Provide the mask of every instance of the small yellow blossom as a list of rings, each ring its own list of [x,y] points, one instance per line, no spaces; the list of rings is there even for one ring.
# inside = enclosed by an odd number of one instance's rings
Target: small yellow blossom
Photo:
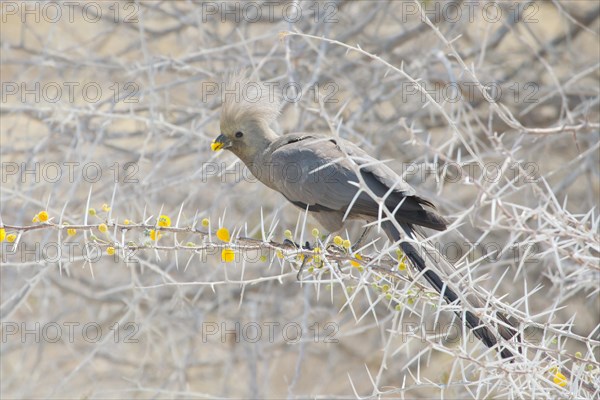
[[[226,248],[222,250],[221,255],[221,260],[228,263],[231,262],[233,262],[235,258],[235,253],[232,249],[228,248]]]
[[[110,211],[112,209],[107,205],[109,204],[104,203],[101,208],[102,208],[103,211],[106,212]]]
[[[106,224],[103,223],[98,226],[98,230],[103,233],[106,233],[108,230],[108,228]]]
[[[262,262],[266,262],[267,258],[266,256],[262,255],[260,257],[260,261]]]
[[[193,242],[187,242],[186,245],[188,247],[194,247],[197,245]]]
[[[397,311],[401,311],[402,308],[401,304],[397,304],[395,307],[396,312]]]
[[[6,232],[5,228],[0,228],[0,242],[3,242],[5,240],[6,236]]]
[[[561,386],[562,387],[566,387],[567,385],[567,379],[565,375],[564,375],[560,372],[556,372],[555,376],[554,374],[553,382],[557,385]]]
[[[292,240],[292,232],[289,230],[285,230],[284,233],[285,238],[289,239],[287,240]]]
[[[333,240],[335,245],[340,246],[342,246],[343,242],[343,238],[340,236],[335,236]]]
[[[203,218],[201,222],[201,225],[204,227],[208,227],[210,223],[209,219],[207,218]]]
[[[95,216],[96,214],[96,210],[93,208],[89,208],[88,210],[88,214],[91,216]]]
[[[357,268],[361,266],[361,264],[359,262],[350,260],[350,262],[352,266]],[[357,260],[362,260],[362,256],[358,253],[354,255],[354,258]]]
[[[582,358],[582,353],[578,351],[578,352],[575,353],[575,357],[580,358]]]
[[[72,236],[76,235],[76,229],[72,228],[68,228],[70,229],[67,229],[67,232],[68,236]]]
[[[150,231],[150,237],[152,241],[157,241],[162,236],[162,232],[157,231],[153,229],[151,230]]]
[[[111,256],[115,254],[115,248],[111,246],[109,246],[108,248],[107,246],[106,253]]]
[[[319,230],[317,228],[313,228],[311,233],[313,237],[318,238],[319,236]]]
[[[401,272],[402,271],[406,270],[406,263],[403,261],[402,261],[398,264],[398,268]]]
[[[217,238],[224,242],[229,242],[230,240],[230,234],[228,229],[223,227],[221,228],[219,228],[216,233]]]
[[[128,219],[125,219],[123,222],[124,225],[128,225],[132,222]]]
[[[163,227],[168,227],[171,225],[171,221],[169,217],[165,215],[160,215],[158,219],[158,226]]]
[[[280,250],[276,250],[276,255],[279,259],[283,259],[284,257],[283,252]]]
[[[39,222],[39,217],[40,216],[36,215],[32,218],[32,222]]]
[[[342,244],[344,248],[349,249],[351,246],[351,244],[350,240],[346,239],[347,240],[343,240]]]
[[[13,243],[16,239],[16,234],[9,234],[6,236],[6,240],[10,243]]]
[[[48,221],[49,217],[47,211],[41,211],[38,215],[38,217],[41,222],[45,222]]]

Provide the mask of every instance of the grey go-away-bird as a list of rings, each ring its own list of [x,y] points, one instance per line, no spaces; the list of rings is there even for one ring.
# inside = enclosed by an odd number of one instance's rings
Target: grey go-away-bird
[[[517,332],[502,314],[497,313],[495,321],[484,323],[477,315],[482,312],[485,299],[460,296],[459,284],[449,279],[450,273],[445,274],[446,280],[441,279],[434,266],[429,266],[411,242],[402,239],[402,235],[414,240],[419,226],[441,231],[447,228],[447,221],[436,212],[432,203],[416,194],[415,190],[390,168],[377,160],[353,143],[330,135],[311,133],[292,133],[279,135],[272,129],[281,109],[280,101],[272,96],[260,82],[252,82],[238,74],[227,83],[222,105],[220,121],[221,134],[210,144],[213,151],[228,149],[236,155],[263,184],[280,193],[291,203],[304,210],[308,210],[323,227],[332,233],[341,229],[347,219],[359,219],[369,222],[378,221],[390,240],[398,244],[410,261],[447,302],[455,305],[468,303],[469,308],[456,312],[479,339],[490,348],[497,345],[499,337],[509,340]],[[502,358],[513,357],[512,353],[506,347],[499,345]],[[382,212],[380,205],[385,206],[386,210]]]

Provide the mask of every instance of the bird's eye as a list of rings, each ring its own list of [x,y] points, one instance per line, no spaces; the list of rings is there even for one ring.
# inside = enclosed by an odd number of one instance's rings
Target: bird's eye
[[[235,137],[237,138],[241,138],[243,135],[244,134],[240,131],[239,131],[235,133]]]

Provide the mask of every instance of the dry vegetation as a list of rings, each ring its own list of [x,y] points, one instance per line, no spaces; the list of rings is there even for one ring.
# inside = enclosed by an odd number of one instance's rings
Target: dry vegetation
[[[515,398],[597,398],[600,382],[599,151],[600,7],[594,1],[489,2],[303,1],[276,4],[173,1],[131,2],[1,3],[1,130],[2,181],[0,219],[6,233],[1,249],[1,398],[155,398],[256,397]],[[524,339],[514,363],[504,361],[461,328],[453,312],[411,269],[399,270],[395,251],[375,229],[355,248],[363,227],[355,223],[339,234],[353,244],[351,252],[332,245],[333,235],[318,234],[321,262],[308,261],[298,282],[298,252],[283,243],[288,229],[296,242],[314,241],[312,220],[253,179],[232,154],[210,152],[210,143],[218,134],[220,96],[210,92],[231,70],[247,68],[263,81],[301,86],[299,101],[285,103],[279,130],[330,131],[357,143],[400,173],[453,222],[450,229],[430,240],[467,278],[465,296],[476,290],[490,298],[482,316],[501,309],[517,323]],[[222,248],[235,250],[235,262],[221,262]],[[215,236],[224,226],[233,238],[229,244]],[[357,251],[364,257],[359,268],[350,262]],[[157,225],[160,214],[170,216],[170,224]]]

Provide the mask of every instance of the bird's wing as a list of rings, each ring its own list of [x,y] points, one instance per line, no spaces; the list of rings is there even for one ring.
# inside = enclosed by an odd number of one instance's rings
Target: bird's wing
[[[346,212],[348,206],[352,205],[350,214],[377,217],[379,212],[379,207],[376,201],[364,192],[357,196],[359,178],[356,171],[360,171],[362,180],[374,194],[380,197],[386,196],[386,205],[391,211],[401,204],[396,213],[396,218],[404,222],[440,229],[446,228],[443,219],[432,212],[423,209],[422,205],[432,206],[429,202],[416,196],[414,189],[386,165],[370,156],[356,145],[347,141],[340,143],[330,136],[300,133],[284,135],[269,147],[264,161],[272,163],[274,187],[290,201],[300,207],[315,211],[339,211]]]
[[[270,164],[268,168],[272,171],[273,186],[291,202],[302,208],[308,207],[312,211],[337,211],[344,210],[352,200],[357,190],[349,181],[358,181],[354,173],[344,165],[342,155],[332,138],[309,134],[288,134],[274,142],[269,148],[263,162]]]

